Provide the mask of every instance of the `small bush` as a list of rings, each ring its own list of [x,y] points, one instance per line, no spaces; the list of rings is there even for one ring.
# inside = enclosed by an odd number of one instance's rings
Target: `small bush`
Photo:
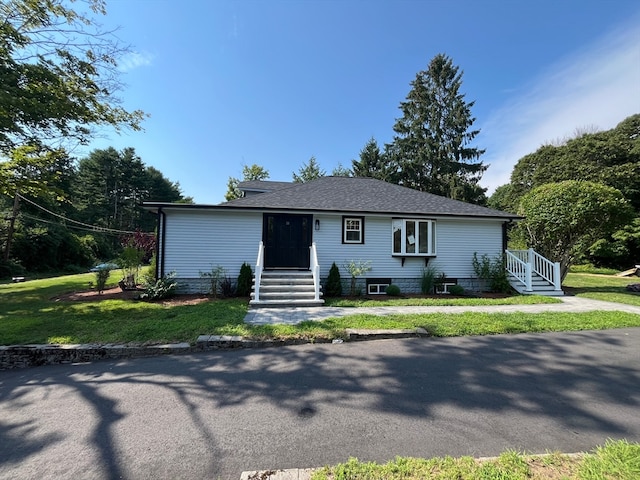
[[[340,273],[338,268],[335,262],[333,262],[331,267],[329,273],[326,286],[326,292],[327,296],[332,297],[340,297],[342,294],[342,287]]]
[[[14,260],[10,260],[6,262],[0,258],[0,279],[4,278],[8,278],[16,276],[25,276],[25,270],[19,262]]]
[[[505,293],[510,291],[511,286],[508,280],[505,265],[504,257],[499,255],[492,259],[484,253],[479,259],[476,252],[474,252],[472,263],[474,271],[479,279],[487,280],[491,291]]]
[[[225,275],[220,282],[220,292],[222,297],[229,298],[235,296],[236,292],[235,286],[231,278]]]
[[[200,277],[205,278],[209,280],[210,287],[207,293],[211,295],[215,298],[217,298],[218,294],[221,293],[221,284],[226,278],[226,270],[221,266],[219,265],[212,268],[210,272],[200,272]]]
[[[464,289],[462,286],[458,285],[453,285],[449,287],[448,286],[448,290],[451,295],[461,296],[464,295]]]
[[[144,291],[140,294],[139,298],[143,300],[157,300],[166,298],[171,296],[174,294],[178,284],[174,279],[176,274],[172,272],[167,275],[159,279],[152,283],[146,283],[144,286]]]
[[[110,276],[111,270],[108,268],[103,268],[95,271],[96,284],[96,288],[100,295],[105,289],[106,284]]]
[[[372,270],[371,261],[353,260],[344,262],[343,267],[351,276],[350,291],[350,295],[352,296],[356,295],[356,286],[357,278]]]
[[[401,292],[399,287],[396,285],[392,284],[388,286],[387,286],[385,291],[387,295],[392,296],[399,296]]]
[[[428,266],[423,269],[421,281],[421,292],[426,295],[433,294],[437,275],[436,270],[433,266]]]
[[[253,273],[250,265],[245,262],[241,266],[237,282],[236,294],[241,297],[245,297],[249,296],[252,287]]]

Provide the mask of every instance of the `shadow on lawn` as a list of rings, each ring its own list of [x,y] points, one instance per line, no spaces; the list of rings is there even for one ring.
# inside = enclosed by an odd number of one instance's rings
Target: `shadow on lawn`
[[[393,418],[409,418],[421,424],[438,419],[441,408],[458,408],[484,415],[518,413],[543,417],[574,433],[600,431],[604,438],[629,434],[628,426],[613,419],[606,411],[595,411],[581,396],[586,391],[590,397],[610,405],[610,411],[625,407],[640,408],[637,387],[640,377],[637,367],[602,363],[595,353],[623,348],[620,335],[614,331],[561,334],[472,337],[449,339],[413,339],[401,341],[291,347],[256,351],[236,351],[68,366],[52,366],[3,373],[0,406],[0,478],[25,463],[38,470],[46,450],[63,443],[69,457],[58,462],[72,462],[90,450],[99,461],[94,467],[100,478],[136,477],[133,458],[145,455],[158,444],[167,445],[143,471],[150,478],[181,477],[178,445],[191,439],[190,452],[200,452],[197,476],[230,478],[243,469],[252,469],[256,458],[271,466],[280,452],[291,448],[313,463],[316,452],[306,436],[340,420],[326,412],[344,411],[351,424],[347,428],[367,430],[370,417],[376,423],[393,425]],[[87,436],[57,418],[57,412],[73,408],[74,403],[90,409],[92,430]],[[326,440],[343,445],[341,462],[352,453],[347,442],[351,431]],[[290,437],[290,446],[270,441],[270,435],[284,428]],[[465,436],[465,426],[451,421],[445,434]],[[404,452],[395,450],[394,440],[382,436],[376,440],[389,442],[389,458]],[[138,432],[124,426],[135,424],[145,431]],[[62,396],[54,394],[61,389],[68,393]]]

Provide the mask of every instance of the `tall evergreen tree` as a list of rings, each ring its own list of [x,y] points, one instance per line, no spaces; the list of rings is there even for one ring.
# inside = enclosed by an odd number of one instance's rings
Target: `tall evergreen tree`
[[[402,115],[394,125],[395,136],[388,150],[396,170],[395,182],[415,189],[469,202],[482,203],[486,202],[485,191],[478,183],[487,167],[479,160],[484,151],[470,145],[480,131],[471,129],[475,119],[470,112],[475,102],[467,102],[460,90],[462,83],[462,73],[449,57],[439,53],[430,62],[427,70],[418,72],[411,84],[412,88],[405,101],[400,104]]]
[[[320,168],[315,156],[312,156],[307,163],[303,164],[303,165],[299,170],[297,174],[293,171],[293,182],[300,183],[304,183],[325,176],[326,172]]]
[[[391,169],[388,163],[386,155],[381,152],[376,140],[372,137],[360,152],[359,160],[352,160],[352,168],[355,177],[370,177],[382,180],[390,180],[391,174]]]

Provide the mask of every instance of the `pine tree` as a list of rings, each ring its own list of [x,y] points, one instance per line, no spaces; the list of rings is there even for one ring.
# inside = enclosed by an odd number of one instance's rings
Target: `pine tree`
[[[376,178],[382,180],[391,180],[391,172],[387,160],[387,156],[381,152],[376,140],[372,137],[366,144],[361,151],[359,160],[352,160],[352,168],[355,177],[367,177]]]
[[[480,131],[471,129],[475,119],[470,112],[475,102],[467,102],[460,90],[462,83],[462,73],[447,55],[439,54],[432,59],[427,70],[418,72],[406,100],[399,105],[403,115],[394,124],[395,137],[387,150],[397,171],[395,182],[411,188],[469,202],[482,203],[486,201],[485,190],[477,184],[487,167],[478,159],[485,151],[470,145]]]
[[[297,175],[294,171],[292,175],[293,182],[298,183],[303,183],[311,181],[326,175],[325,171],[321,169],[315,157],[316,156],[312,156],[307,163],[303,164],[303,165],[299,170]]]

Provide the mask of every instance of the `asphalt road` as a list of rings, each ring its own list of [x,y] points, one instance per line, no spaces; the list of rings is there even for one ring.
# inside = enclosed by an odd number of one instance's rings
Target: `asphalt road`
[[[58,365],[0,373],[0,479],[238,479],[244,470],[314,467],[341,462],[353,456],[363,460],[387,461],[397,455],[426,457],[449,455],[492,456],[510,448],[535,453],[558,450],[569,452],[588,450],[612,437],[640,441],[640,328],[594,332],[512,335],[443,339],[413,339],[302,346],[250,351],[233,351],[76,365]]]

